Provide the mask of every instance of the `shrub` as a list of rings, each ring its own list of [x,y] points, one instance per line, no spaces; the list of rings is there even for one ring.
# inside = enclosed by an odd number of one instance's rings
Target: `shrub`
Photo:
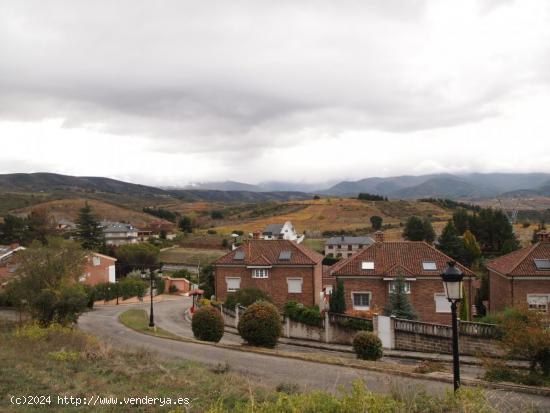
[[[241,289],[234,293],[228,294],[224,305],[229,308],[234,309],[237,304],[247,307],[257,301],[263,300],[264,301],[272,302],[272,298],[267,293],[262,290],[255,288],[245,288]]]
[[[319,327],[323,325],[323,317],[319,310],[318,306],[312,307],[306,307],[294,301],[288,301],[284,306],[284,314],[290,319],[305,324]]]
[[[162,278],[161,277],[157,277],[155,281],[156,285],[156,291],[159,295],[164,293],[165,291],[165,280]]]
[[[197,339],[205,341],[218,342],[220,341],[224,333],[224,323],[220,311],[210,305],[199,308],[194,314],[192,320],[192,330],[194,335]]]
[[[208,229],[207,232],[208,234],[213,235],[217,233],[217,231],[213,229]]]
[[[173,294],[178,292],[179,291],[176,285],[172,284],[171,284],[169,288],[169,293]]]
[[[124,279],[118,282],[118,288],[119,298],[120,296],[124,299],[127,299],[131,297],[144,297],[145,293],[148,286],[147,282],[140,280]]]
[[[273,348],[277,343],[278,338],[282,332],[280,316],[275,306],[268,302],[264,301],[260,301],[250,305],[245,311],[239,320],[238,329],[240,335],[245,341],[252,345],[267,347]]]
[[[355,335],[353,342],[353,348],[356,353],[358,358],[365,360],[377,360],[381,358],[383,354],[382,345],[381,340],[374,334],[370,332],[362,331]]]

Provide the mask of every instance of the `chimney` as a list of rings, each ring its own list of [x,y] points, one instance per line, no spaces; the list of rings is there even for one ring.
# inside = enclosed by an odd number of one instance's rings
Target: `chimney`
[[[256,240],[260,239],[260,232],[256,231],[254,232],[253,233],[253,239]]]
[[[546,231],[542,230],[542,231],[537,232],[538,241],[541,242],[549,242],[550,240],[549,233]]]
[[[377,231],[376,231],[374,235],[375,237],[375,241],[378,242],[384,242],[384,232],[379,230]]]

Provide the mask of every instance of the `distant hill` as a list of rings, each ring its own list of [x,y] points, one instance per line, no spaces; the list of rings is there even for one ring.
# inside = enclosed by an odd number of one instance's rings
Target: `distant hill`
[[[257,185],[248,184],[234,181],[224,181],[222,182],[215,182],[193,183],[193,184],[184,186],[182,189],[187,190],[206,190],[229,191],[236,191],[259,192],[263,190]]]
[[[362,192],[366,192],[386,196],[392,198],[399,198],[410,199],[428,197],[466,198],[490,198],[500,194],[507,195],[512,191],[526,191],[530,193],[533,189],[537,194],[550,193],[546,186],[550,184],[550,174],[540,173],[519,174],[503,173],[493,173],[487,174],[474,173],[461,175],[445,174],[435,174],[415,176],[402,176],[382,178],[378,177],[369,178],[356,181],[343,181],[326,190],[319,192],[326,195],[341,196],[355,196]]]
[[[244,203],[245,202],[263,202],[281,200],[299,200],[312,198],[311,194],[287,191],[261,192],[238,190],[223,190],[195,189],[167,190],[149,186],[130,183],[113,179],[101,177],[80,177],[49,173],[17,173],[0,175],[0,194],[15,193],[26,194],[32,193],[41,194],[54,194],[56,199],[62,199],[70,197],[86,197],[103,200],[112,203],[140,208],[144,205],[167,202],[171,200],[177,200],[189,202],[195,201]]]

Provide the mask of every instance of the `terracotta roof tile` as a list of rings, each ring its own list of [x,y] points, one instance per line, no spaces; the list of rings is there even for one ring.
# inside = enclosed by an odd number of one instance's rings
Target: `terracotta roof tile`
[[[550,277],[550,270],[540,270],[536,268],[534,260],[537,259],[550,259],[550,242],[539,242],[539,243],[529,246],[489,261],[487,267],[502,274],[514,276],[546,276]]]
[[[214,265],[232,264],[233,265],[282,265],[286,264],[291,265],[315,265],[322,261],[323,257],[322,255],[300,244],[287,240],[249,240],[236,249],[214,261]],[[291,251],[290,260],[280,259],[280,254],[284,251]],[[235,259],[235,254],[241,250],[244,254],[244,259],[240,260]]]
[[[331,267],[331,275],[395,276],[401,273],[404,275],[425,276],[438,276],[452,259],[432,246],[424,242],[406,241],[398,242],[378,242],[362,250],[350,257],[343,260]],[[374,270],[362,270],[362,263],[365,261],[369,261],[374,262]],[[436,270],[424,270],[423,266],[423,262],[435,262],[436,266]],[[475,274],[471,270],[462,265],[457,262],[457,266],[463,271],[465,275],[473,276]]]

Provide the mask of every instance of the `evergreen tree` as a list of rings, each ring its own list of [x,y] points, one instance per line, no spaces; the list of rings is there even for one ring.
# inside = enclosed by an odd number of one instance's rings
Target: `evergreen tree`
[[[459,238],[459,234],[452,220],[449,220],[447,224],[444,228],[438,240],[438,249],[442,251],[445,254],[457,261],[463,262],[464,250],[463,241]]]
[[[468,296],[463,285],[463,300],[460,302],[459,307],[459,316],[460,320],[467,321],[471,320],[470,319],[470,312]]]
[[[390,293],[388,304],[384,310],[384,315],[389,316],[393,316],[400,318],[415,320],[418,319],[418,315],[409,300],[409,296],[405,291],[405,282],[404,278],[401,274],[394,281],[395,290]]]
[[[370,217],[370,221],[373,229],[375,230],[379,230],[382,228],[383,218],[379,216],[375,215]]]
[[[421,220],[419,217],[413,216],[408,219],[403,232],[403,237],[410,241],[425,241],[432,244],[435,239],[435,232],[431,223],[428,219]]]
[[[24,243],[25,239],[25,235],[27,227],[27,223],[25,218],[22,218],[9,214],[4,217],[4,222],[0,224],[0,243],[4,244],[19,243]]]
[[[333,313],[344,314],[346,310],[344,284],[342,280],[338,279],[336,287],[331,294],[329,304],[329,311]]]
[[[453,217],[452,217],[454,225],[457,230],[459,234],[462,234],[468,229],[470,221],[470,218],[466,210],[462,208],[460,208],[453,213]]]
[[[103,231],[97,218],[92,214],[92,210],[88,203],[86,202],[85,206],[80,209],[76,224],[76,239],[80,241],[84,249],[94,251],[105,251],[105,240]]]
[[[180,220],[178,224],[182,232],[187,233],[192,233],[193,231],[193,222],[191,218],[187,216],[183,216]]]

